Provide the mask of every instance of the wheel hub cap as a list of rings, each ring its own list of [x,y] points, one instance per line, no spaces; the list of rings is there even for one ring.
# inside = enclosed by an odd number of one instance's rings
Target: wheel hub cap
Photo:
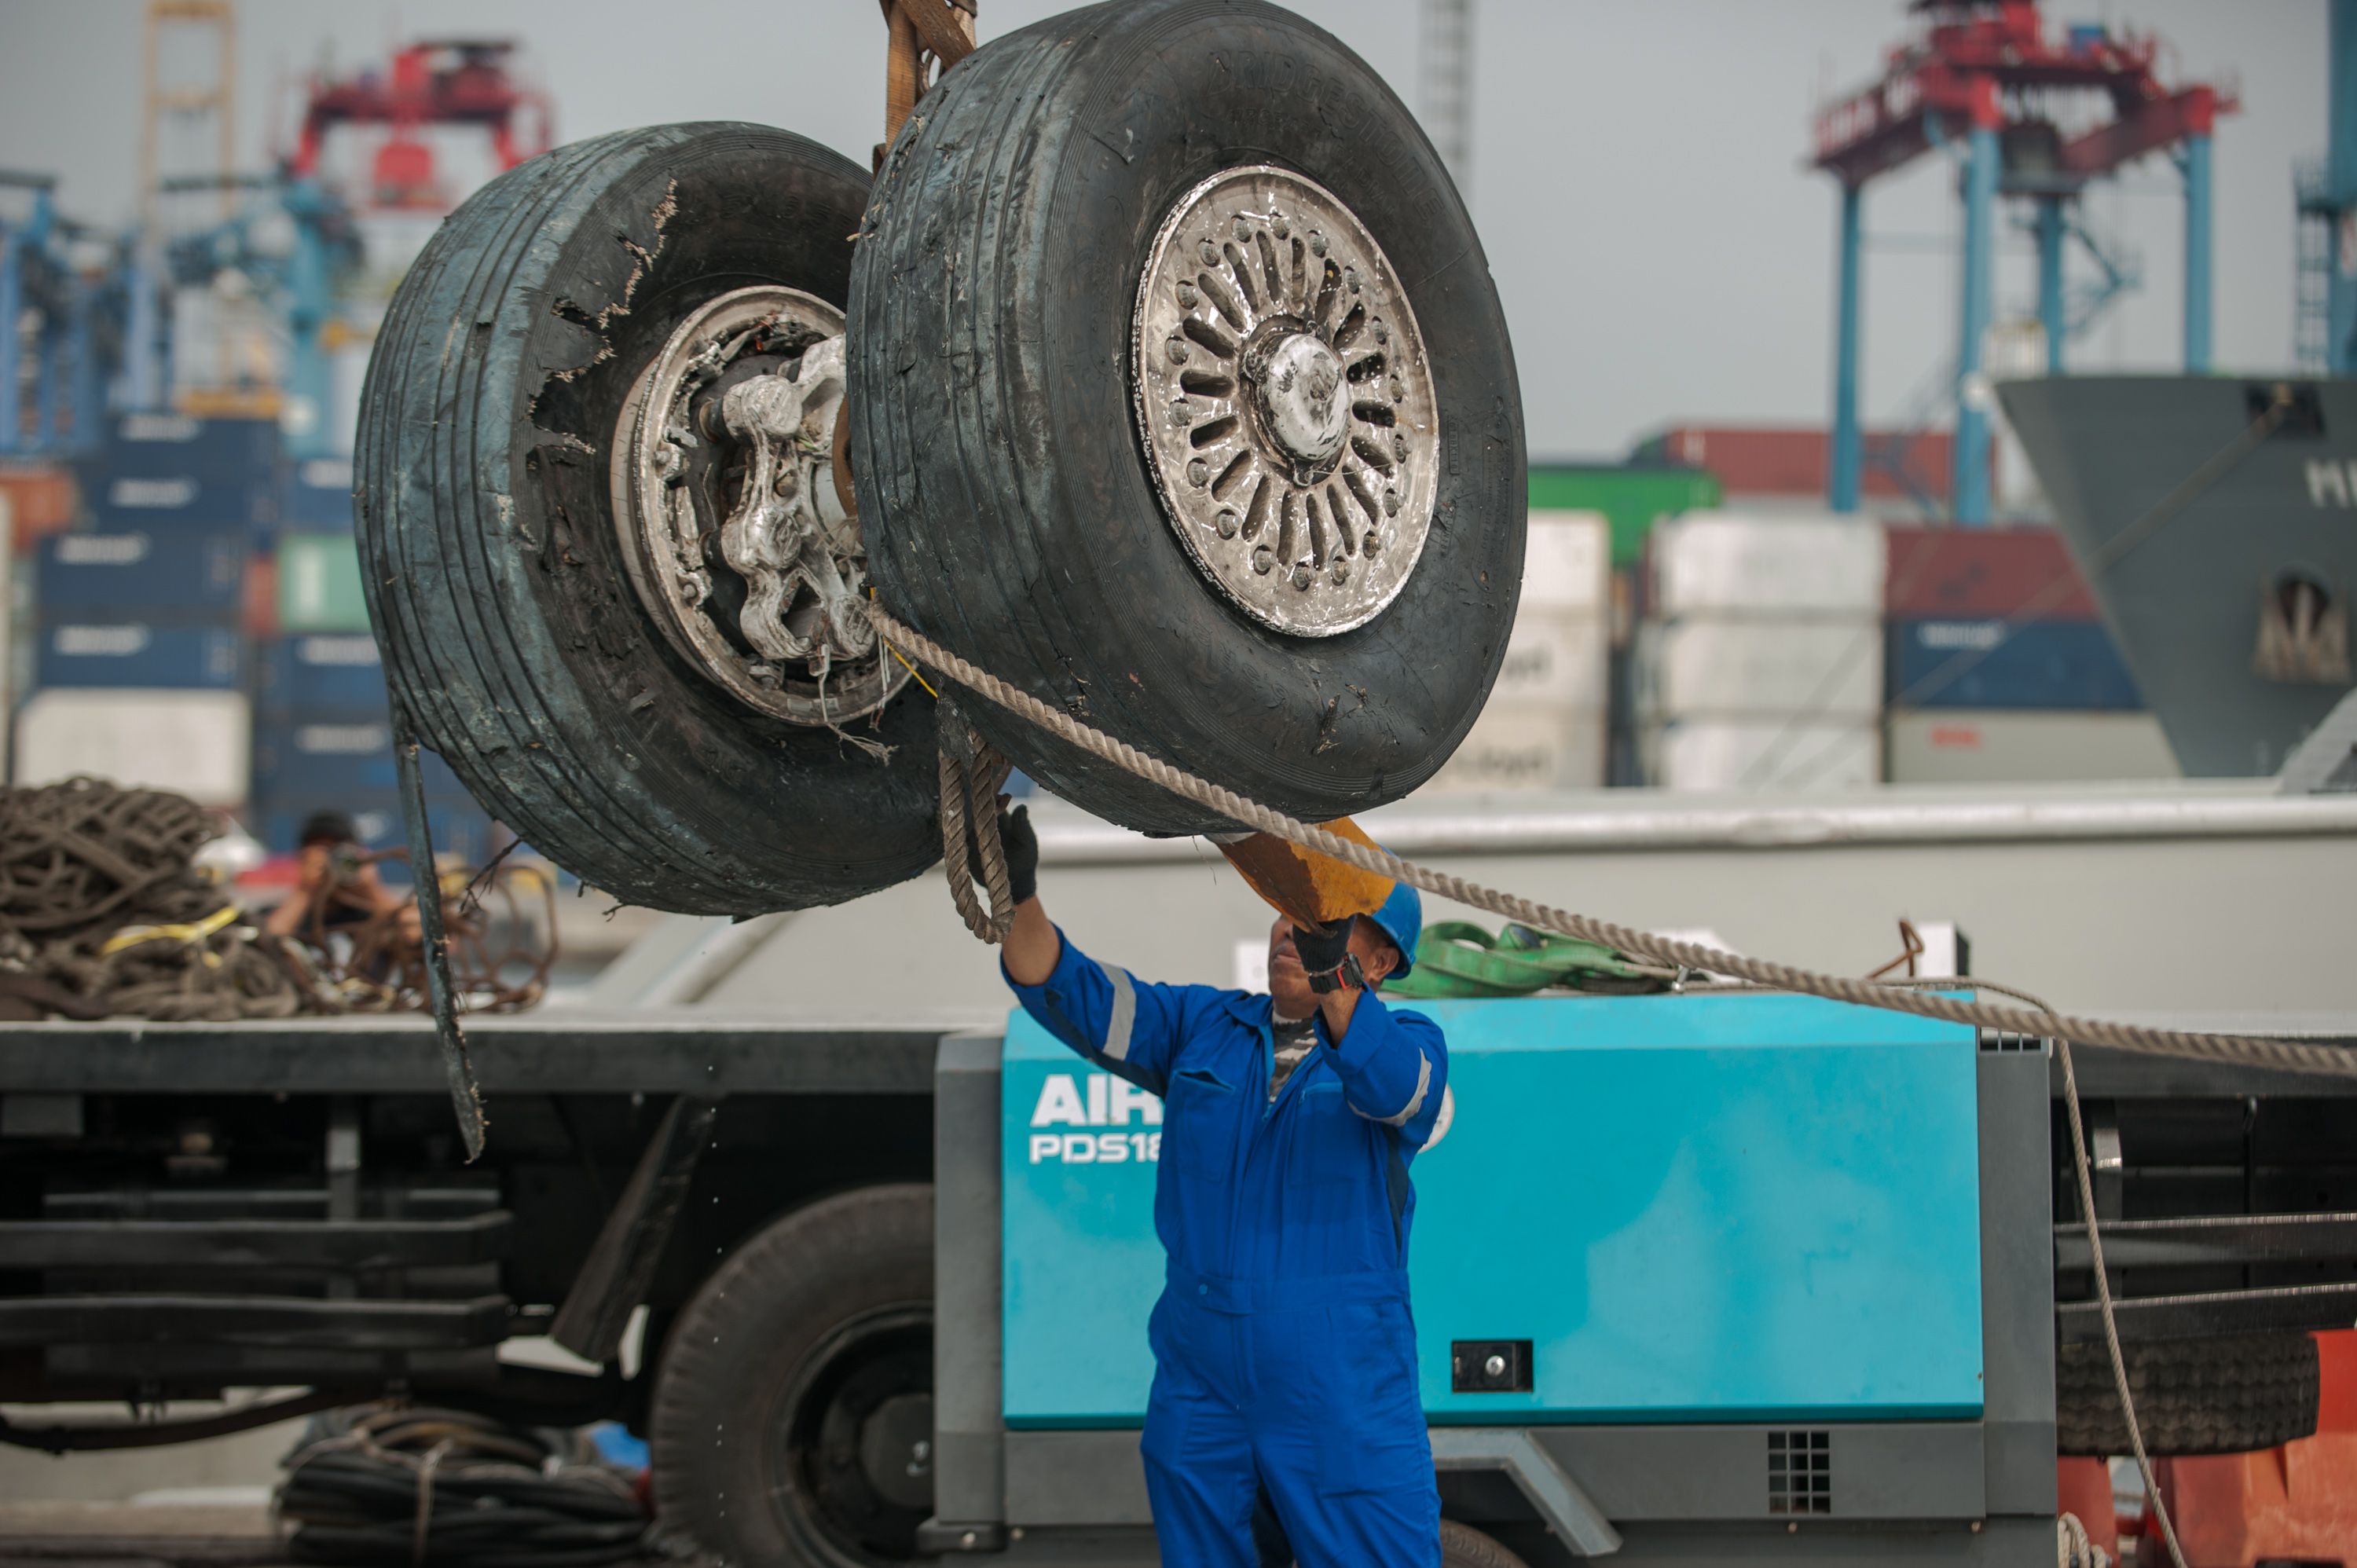
[[[1349,409],[1340,394],[1345,371],[1340,359],[1326,343],[1308,332],[1287,332],[1263,360],[1247,355],[1243,368],[1261,418],[1276,448],[1298,469],[1315,470],[1329,464],[1340,452],[1349,434]]]
[[[1146,259],[1133,320],[1133,392],[1140,435],[1167,518],[1200,572],[1221,594],[1259,622],[1297,636],[1330,636],[1367,624],[1393,601],[1415,569],[1430,526],[1440,453],[1437,403],[1425,347],[1405,290],[1370,233],[1330,191],[1288,170],[1258,165],[1224,171],[1187,192],[1166,217]]]
[[[838,498],[832,473],[833,443],[844,393],[843,315],[833,305],[790,288],[767,285],[727,293],[690,314],[640,377],[620,414],[610,466],[614,508],[625,563],[638,595],[674,648],[702,673],[751,708],[799,725],[833,726],[879,709],[905,682],[908,671],[881,647],[860,605],[866,594],[866,557],[858,522]]]

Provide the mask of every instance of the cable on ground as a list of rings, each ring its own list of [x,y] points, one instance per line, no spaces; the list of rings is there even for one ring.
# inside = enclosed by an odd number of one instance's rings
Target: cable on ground
[[[611,1468],[580,1458],[570,1441],[556,1434],[505,1424],[470,1412],[386,1403],[339,1411],[321,1423],[324,1434],[288,1456],[275,1501],[280,1516],[294,1526],[288,1550],[296,1562],[407,1568],[570,1568],[638,1561],[650,1542],[649,1520],[629,1480]]]

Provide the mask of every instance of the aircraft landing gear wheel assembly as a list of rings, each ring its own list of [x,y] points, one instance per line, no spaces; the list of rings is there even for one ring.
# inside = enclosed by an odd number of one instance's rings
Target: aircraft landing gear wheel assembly
[[[358,529],[372,619],[395,702],[481,803],[539,851],[609,895],[660,908],[735,916],[835,902],[914,876],[940,855],[931,709],[866,620],[866,550],[833,461],[844,392],[843,306],[867,177],[841,156],[784,132],[744,124],[686,124],[623,132],[553,151],[479,190],[444,224],[401,286],[371,358],[360,434]]]
[[[1056,16],[983,47],[934,86],[888,155],[856,258],[849,316],[851,446],[871,564],[885,606],[971,660],[1129,743],[1291,814],[1319,822],[1396,800],[1439,768],[1475,719],[1497,671],[1517,604],[1526,484],[1518,392],[1503,317],[1471,222],[1431,146],[1380,79],[1334,38],[1275,5],[1125,1]],[[984,703],[971,717],[991,744],[1056,793],[1133,828],[1168,834],[1234,827]]]
[[[1395,800],[1436,772],[1466,734],[1494,681],[1515,611],[1524,533],[1524,452],[1512,359],[1496,293],[1466,209],[1413,118],[1368,68],[1333,38],[1277,6],[1147,0],[1081,9],[992,42],[947,72],[898,136],[872,196],[856,166],[785,132],[720,124],[622,132],[537,157],[484,188],[446,223],[401,288],[378,344],[363,401],[359,524],[371,608],[396,704],[484,805],[558,864],[630,903],[734,915],[840,901],[916,875],[940,853],[932,703],[864,615],[869,596],[972,660],[1097,726],[1294,815],[1321,822]],[[982,736],[1054,792],[1150,833],[1227,831],[1232,824],[979,703]]]

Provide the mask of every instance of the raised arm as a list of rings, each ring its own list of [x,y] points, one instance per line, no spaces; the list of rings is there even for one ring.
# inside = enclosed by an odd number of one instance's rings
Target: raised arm
[[[1024,807],[1002,813],[1001,840],[1016,908],[1013,924],[1001,950],[1003,973],[1024,1009],[1064,1044],[1095,1065],[1159,1094],[1164,1090],[1172,1059],[1186,1034],[1190,1008],[1215,1004],[1218,993],[1207,987],[1166,985],[1139,982],[1124,970],[1100,964],[1071,945],[1048,917],[1037,892],[1038,844]]]
[[[1421,1013],[1391,1010],[1378,996],[1361,993],[1348,1016],[1347,1029],[1337,1036],[1322,1009],[1316,1026],[1343,1083],[1345,1100],[1358,1114],[1397,1129],[1406,1148],[1412,1152],[1429,1141],[1447,1086],[1448,1058],[1443,1031]]]

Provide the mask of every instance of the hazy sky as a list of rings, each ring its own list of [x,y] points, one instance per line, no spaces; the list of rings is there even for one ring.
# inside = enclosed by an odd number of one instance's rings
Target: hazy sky
[[[1828,404],[1835,188],[1805,166],[1810,107],[1823,87],[1861,84],[1907,23],[1900,0],[1477,0],[1473,209],[1508,307],[1534,455],[1619,454],[1632,437],[1672,422],[1823,423]],[[346,70],[382,57],[393,40],[439,34],[512,35],[555,102],[561,139],[636,124],[733,117],[780,124],[835,145],[863,162],[880,133],[883,32],[873,0],[240,0],[241,145],[255,167],[294,116],[293,79],[325,59]],[[2096,18],[2156,30],[2174,45],[2173,70],[2238,78],[2246,102],[2216,140],[2216,354],[2222,367],[2279,369],[2291,360],[2294,222],[2290,166],[2322,150],[2327,88],[2325,0],[2090,0],[2050,6],[2052,22]],[[140,0],[0,0],[0,166],[59,173],[63,207],[91,220],[123,220],[134,211],[139,120]],[[1929,158],[1869,194],[1867,228],[1886,242],[1868,263],[1866,397],[1870,419],[1904,410],[1953,350],[1956,211],[1950,169]],[[2181,206],[2174,170],[2154,158],[2090,203],[2090,219],[2141,258],[2144,288],[2072,351],[2077,367],[2166,367],[2180,349]],[[1296,0],[1297,7],[1344,38],[1415,105],[1420,0]],[[2035,285],[2025,235],[2007,231],[1999,266],[2000,313],[2029,308]],[[1055,0],[981,0],[984,41],[1061,7]]]

